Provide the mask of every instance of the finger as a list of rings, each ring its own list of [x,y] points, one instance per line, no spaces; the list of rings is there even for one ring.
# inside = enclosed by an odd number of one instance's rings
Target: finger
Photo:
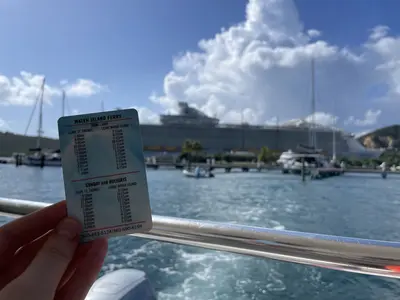
[[[16,286],[20,285],[24,287],[28,286],[32,293],[37,294],[44,299],[48,297],[54,297],[56,289],[68,265],[71,261],[78,246],[79,238],[79,234],[82,229],[81,224],[77,221],[71,218],[66,218],[61,221],[32,261],[28,268],[24,271],[22,275],[16,279],[17,283]]]
[[[103,264],[108,248],[108,243],[106,239],[98,239],[93,241],[91,247],[86,254],[84,258],[77,267],[72,277],[57,293],[55,299],[58,300],[68,300],[72,299],[77,300],[84,300],[88,292],[92,285],[96,280]]]
[[[14,257],[10,263],[10,267],[6,269],[5,273],[6,274],[0,277],[0,290],[7,284],[23,273],[28,266],[47,240],[52,232],[50,231],[41,237],[32,242],[25,246],[19,249]],[[87,243],[79,245],[72,260],[68,266],[62,278],[58,287],[59,288],[61,287],[71,278],[77,267],[85,257],[87,253],[92,247],[93,242],[89,242]]]
[[[1,227],[0,228],[0,256],[2,259],[0,263],[0,270],[5,263],[14,255],[16,250],[44,234],[50,230],[55,228],[60,221],[67,216],[66,203],[64,200],[53,205],[49,206],[25,216],[8,223]]]
[[[10,261],[8,267],[6,267],[4,271],[0,277],[0,290],[10,282],[22,274],[26,269],[32,261],[38,252],[43,246],[49,237],[51,233],[50,231],[44,235],[30,243],[19,249],[12,259]]]
[[[94,241],[92,241],[79,245],[76,251],[73,259],[68,266],[66,271],[64,273],[63,277],[60,282],[58,289],[62,288],[63,285],[69,281],[75,272],[77,268],[86,258],[87,254],[92,248],[92,247],[96,247]]]

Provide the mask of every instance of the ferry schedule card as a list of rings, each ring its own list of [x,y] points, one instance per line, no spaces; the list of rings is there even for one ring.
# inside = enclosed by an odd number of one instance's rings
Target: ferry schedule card
[[[68,215],[82,222],[84,229],[80,240],[84,242],[101,237],[115,236],[149,231],[152,227],[152,221],[141,135],[139,127],[138,112],[134,109],[127,109],[98,113],[63,117],[58,120],[58,125],[64,182],[66,196]]]

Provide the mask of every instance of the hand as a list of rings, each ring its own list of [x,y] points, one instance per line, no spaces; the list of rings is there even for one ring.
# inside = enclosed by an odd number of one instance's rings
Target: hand
[[[6,224],[0,228],[0,300],[84,300],[92,284],[97,278],[107,252],[107,239],[100,239],[84,244],[79,244],[79,234],[82,228],[79,222],[71,218],[67,218],[66,203],[62,201]]]

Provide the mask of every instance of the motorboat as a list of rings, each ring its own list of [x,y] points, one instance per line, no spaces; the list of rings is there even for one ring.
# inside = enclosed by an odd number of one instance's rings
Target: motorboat
[[[182,172],[184,176],[192,178],[211,178],[215,177],[214,174],[209,171],[207,171],[198,167],[196,167],[194,171],[189,170],[185,169]]]
[[[121,269],[108,273],[97,279],[95,283],[93,284],[86,297],[85,300],[111,300],[122,299],[131,300],[135,299],[148,300],[156,300],[157,298],[154,288],[146,275],[143,271],[135,269]]]
[[[306,174],[310,173],[310,170],[314,168],[328,168],[332,167],[324,155],[319,151],[311,152],[313,151],[302,151],[302,146],[297,153],[291,150],[282,153],[277,162],[282,168],[282,172],[285,173],[301,174],[303,169],[303,164]]]
[[[58,153],[58,151],[51,152],[53,151],[47,152],[39,151],[29,155],[25,156],[23,160],[23,164],[25,165],[32,166],[50,166],[61,167],[61,158],[60,153]]]

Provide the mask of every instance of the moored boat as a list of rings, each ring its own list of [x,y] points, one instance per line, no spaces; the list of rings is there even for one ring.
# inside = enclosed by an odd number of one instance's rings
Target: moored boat
[[[192,171],[185,169],[182,172],[184,176],[192,178],[213,178],[214,176],[214,174],[209,171],[207,171],[198,167],[196,167],[194,171]]]
[[[39,118],[38,133],[36,145],[36,148],[29,150],[34,153],[25,156],[22,160],[22,164],[29,166],[36,166],[40,167],[49,166],[54,166],[61,167],[61,158],[59,150],[46,150],[42,149],[41,145],[42,127],[42,123],[43,115],[42,117],[43,107],[43,100],[45,84],[45,77],[43,79],[39,96],[36,101],[35,107],[39,101]],[[65,93],[63,93],[63,103],[64,101]]]
[[[55,152],[38,151],[31,155],[25,156],[24,161],[23,159],[23,164],[31,166],[52,166],[61,167],[61,157],[59,153]]]

